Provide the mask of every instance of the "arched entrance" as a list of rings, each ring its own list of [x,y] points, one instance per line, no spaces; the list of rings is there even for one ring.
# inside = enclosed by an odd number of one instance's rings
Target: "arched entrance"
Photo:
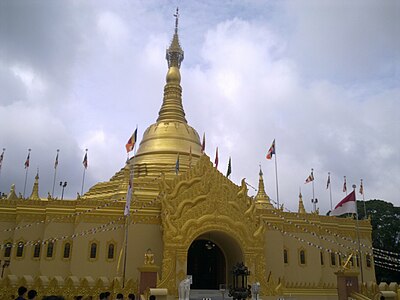
[[[226,264],[224,255],[221,250],[216,244],[209,240],[201,239],[194,241],[189,248],[188,255],[187,274],[192,275],[192,281],[191,289],[219,289],[219,284],[223,284],[227,281],[225,277],[226,271]]]
[[[199,236],[192,242],[187,251],[187,274],[192,276],[192,282],[191,289],[207,289],[211,290],[219,289],[220,284],[231,284],[231,276],[229,275],[234,265],[238,262],[244,261],[243,252],[237,241],[225,232],[217,231],[209,231]]]

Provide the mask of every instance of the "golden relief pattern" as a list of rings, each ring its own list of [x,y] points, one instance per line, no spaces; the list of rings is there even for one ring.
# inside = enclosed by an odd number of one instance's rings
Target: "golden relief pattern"
[[[265,227],[255,212],[255,203],[247,194],[247,188],[243,179],[241,186],[237,186],[215,169],[207,156],[203,155],[195,166],[187,172],[171,181],[167,181],[163,175],[161,179],[160,187],[161,199],[161,212],[163,232],[164,250],[162,272],[162,278],[158,287],[164,287],[176,294],[176,286],[186,275],[187,252],[192,242],[202,234],[212,231],[216,231],[224,233],[237,241],[244,254],[245,263],[252,269],[252,279],[260,281],[264,277],[265,267],[265,260],[263,254],[263,247]]]

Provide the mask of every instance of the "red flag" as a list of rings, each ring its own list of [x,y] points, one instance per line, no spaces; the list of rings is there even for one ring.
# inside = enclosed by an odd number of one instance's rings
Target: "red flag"
[[[330,215],[333,216],[338,216],[347,213],[356,213],[356,199],[355,192],[354,190],[337,204],[335,208],[331,211]]]
[[[204,153],[205,151],[205,144],[206,146],[205,141],[205,133],[203,133],[203,139],[201,149],[201,153]]]
[[[86,152],[83,160],[83,165],[86,170],[88,166],[88,161],[87,154]]]
[[[343,192],[347,192],[346,175],[345,177],[344,175],[344,177]]]
[[[272,155],[275,155],[275,139],[274,139],[272,144],[268,151],[267,156],[266,154],[266,159],[272,159]]]
[[[218,168],[218,161],[219,163],[218,154],[218,146],[216,149],[215,163],[215,167]]]
[[[137,127],[134,132],[130,138],[129,139],[126,145],[126,149],[127,153],[131,152],[134,148],[134,146],[137,140]]]

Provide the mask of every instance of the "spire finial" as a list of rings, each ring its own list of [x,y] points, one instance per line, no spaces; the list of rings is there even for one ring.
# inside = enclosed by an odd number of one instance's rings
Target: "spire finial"
[[[263,176],[262,167],[261,166],[261,162],[259,165],[260,169],[259,174],[260,177]]]
[[[266,194],[264,185],[262,169],[261,170],[261,165],[260,163],[259,182],[258,191],[256,197],[255,195],[255,200],[257,207],[261,208],[272,209],[273,207],[271,203],[270,204],[270,199],[268,195]]]
[[[174,14],[175,20],[175,34],[177,34],[178,30],[179,14],[179,7],[176,8],[176,13]]]

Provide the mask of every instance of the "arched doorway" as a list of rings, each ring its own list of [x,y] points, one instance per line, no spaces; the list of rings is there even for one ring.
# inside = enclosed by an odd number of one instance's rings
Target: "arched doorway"
[[[188,251],[187,274],[192,275],[192,282],[191,289],[219,289],[219,284],[226,284],[226,262],[225,257],[221,249],[213,242],[207,239],[196,239],[191,245]]]

